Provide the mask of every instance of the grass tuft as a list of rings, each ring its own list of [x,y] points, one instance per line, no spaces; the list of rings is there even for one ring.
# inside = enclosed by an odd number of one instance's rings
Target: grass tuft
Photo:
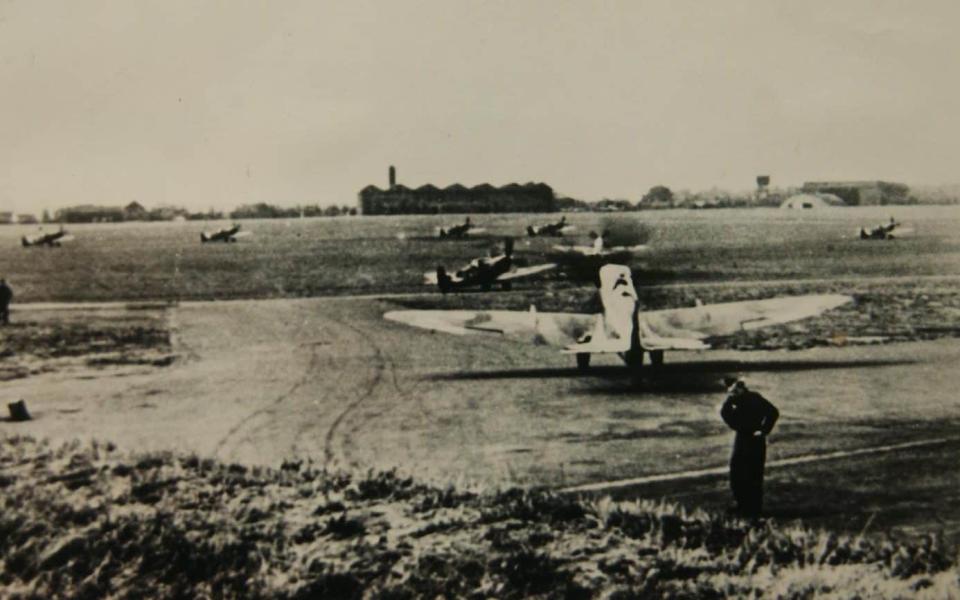
[[[652,500],[625,502],[579,499],[536,490],[515,489],[478,494],[428,486],[390,472],[359,475],[313,469],[312,465],[287,463],[279,469],[241,469],[194,456],[166,453],[126,456],[98,445],[74,443],[56,447],[24,437],[0,438],[0,478],[5,484],[0,506],[0,595],[7,597],[150,597],[393,598],[656,597],[689,598],[755,597],[955,597],[960,594],[957,551],[934,535],[905,541],[871,535],[845,536],[806,529],[796,523],[750,522]]]

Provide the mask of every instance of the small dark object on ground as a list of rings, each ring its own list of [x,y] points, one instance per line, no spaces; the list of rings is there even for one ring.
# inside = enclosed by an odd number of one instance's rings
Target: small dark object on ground
[[[32,418],[26,408],[25,402],[22,399],[12,403],[8,403],[8,407],[10,415],[10,420],[16,422],[28,421]]]

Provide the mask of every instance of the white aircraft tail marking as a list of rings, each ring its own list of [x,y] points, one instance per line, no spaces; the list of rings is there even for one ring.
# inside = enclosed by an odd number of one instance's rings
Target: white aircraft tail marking
[[[603,308],[603,318],[598,321],[598,330],[602,321],[604,337],[625,340],[629,340],[634,329],[634,314],[637,309],[638,296],[633,283],[631,271],[628,266],[609,264],[602,266],[599,273],[600,281],[600,295]]]

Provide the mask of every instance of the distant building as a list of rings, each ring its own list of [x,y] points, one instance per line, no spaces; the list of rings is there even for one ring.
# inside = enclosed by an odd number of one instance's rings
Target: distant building
[[[163,205],[151,209],[148,213],[147,218],[152,221],[170,221],[174,220],[179,216],[183,216],[185,219],[189,212],[185,209],[180,207],[168,205]]]
[[[815,181],[813,182],[805,182],[801,191],[807,193],[827,193],[840,197],[848,206],[869,205],[904,204],[909,203],[909,187],[904,184],[880,181]]]
[[[124,220],[124,211],[122,207],[87,205],[79,205],[61,209],[56,212],[55,221],[62,223],[82,223],[105,222],[120,222]]]
[[[14,221],[14,213],[7,211],[0,211],[0,224],[12,224]]]
[[[36,216],[32,214],[18,214],[17,217],[17,223],[22,224],[37,224],[38,220]]]
[[[509,184],[499,188],[485,183],[470,188],[456,183],[441,189],[429,183],[414,189],[396,183],[396,169],[391,166],[389,172],[389,189],[383,190],[371,184],[359,192],[358,205],[362,215],[405,214],[478,213],[513,212],[554,212],[558,209],[552,188],[545,183]]]
[[[769,196],[769,188],[771,180],[770,175],[758,175],[756,178],[757,187],[756,196],[757,201],[761,202]]]
[[[837,207],[846,206],[845,202],[837,196],[832,194],[821,193],[817,194],[801,193],[792,196],[783,201],[780,205],[780,209],[807,209]]]

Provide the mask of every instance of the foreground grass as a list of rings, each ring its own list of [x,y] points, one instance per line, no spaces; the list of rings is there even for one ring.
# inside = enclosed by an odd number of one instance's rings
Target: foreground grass
[[[538,491],[470,492],[426,486],[391,472],[356,476],[320,471],[308,463],[286,463],[278,470],[258,470],[177,454],[123,455],[103,444],[54,446],[28,438],[12,437],[0,441],[0,589],[5,597],[39,598],[60,597],[381,597],[699,597],[957,597],[960,591],[956,550],[945,546],[935,537],[906,541],[877,537],[840,536],[775,522],[752,523],[651,501],[620,503],[604,500],[587,502]]]

